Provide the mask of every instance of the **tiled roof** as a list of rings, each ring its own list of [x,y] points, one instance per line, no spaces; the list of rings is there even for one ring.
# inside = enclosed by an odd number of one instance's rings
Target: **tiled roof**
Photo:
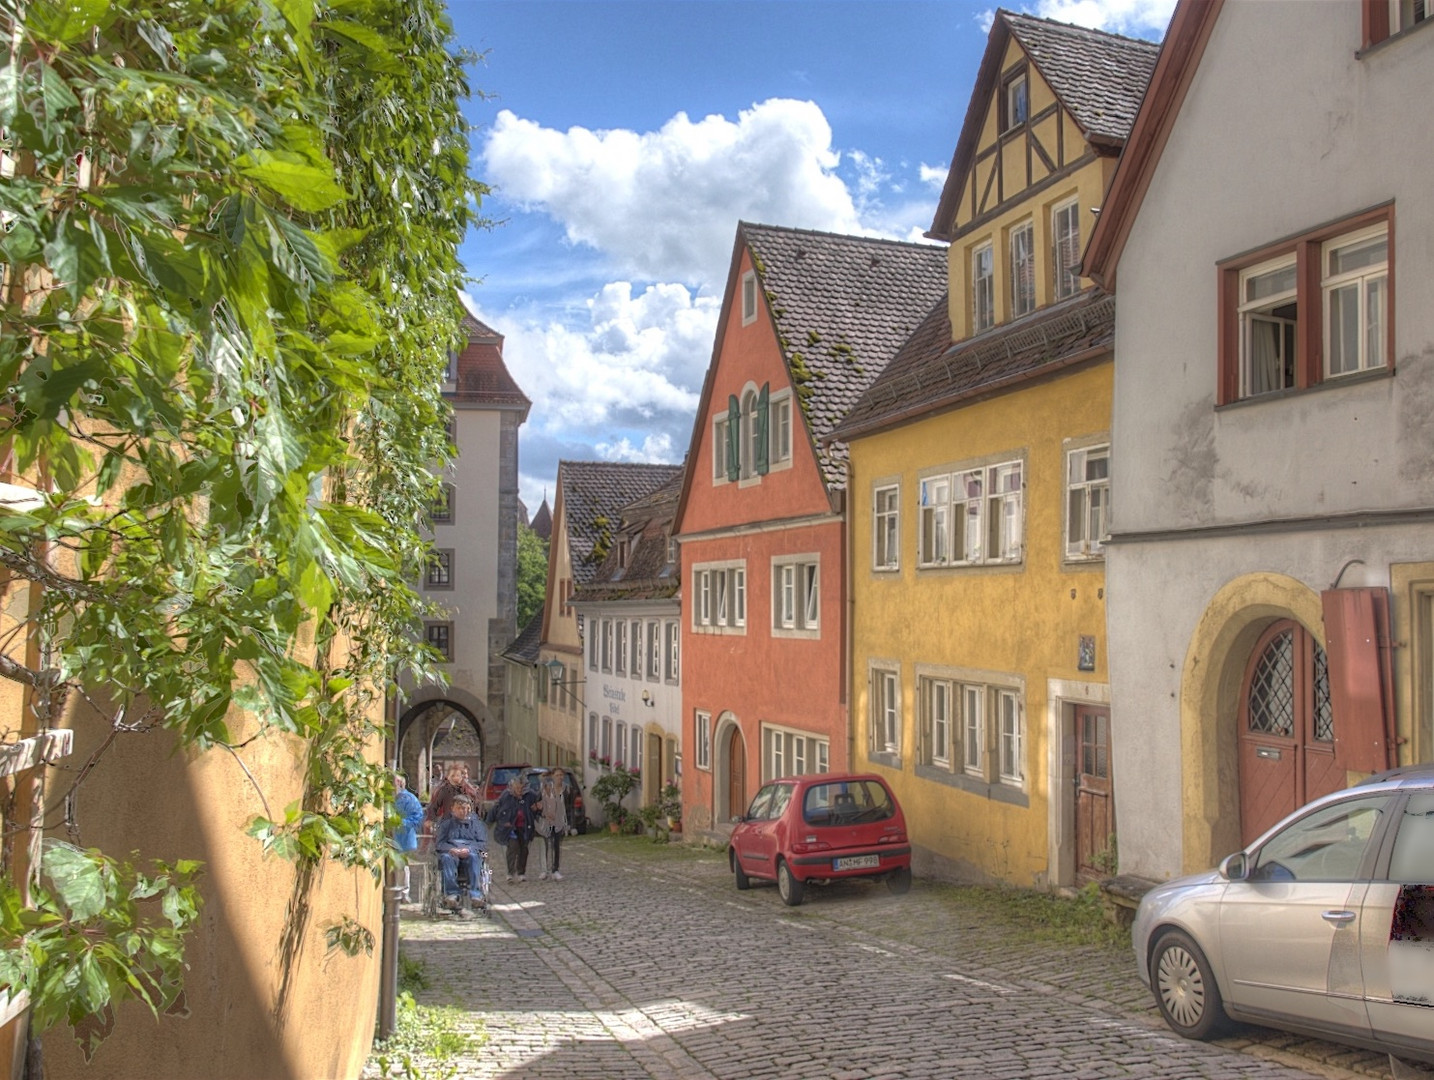
[[[936,306],[876,381],[851,410],[845,422],[832,434],[847,439],[940,410],[965,400],[1054,372],[1065,365],[1089,359],[1114,345],[1115,297],[1093,287],[1078,295],[954,345],[950,343],[951,331],[945,301]]]
[[[624,507],[682,476],[683,466],[631,463],[560,461],[558,475],[574,583],[580,586],[592,580],[617,535]]]
[[[827,484],[836,489],[845,486],[847,449],[844,443],[820,444],[891,359],[947,285],[945,247],[742,223],[738,230],[751,251],[811,433],[819,445],[819,460]]]
[[[455,366],[454,391],[445,393],[443,397],[456,404],[473,404],[528,409],[531,403],[506,368],[501,351],[501,337],[492,342],[475,339],[476,331],[469,327],[470,345],[458,354]],[[469,322],[482,326],[469,316],[465,321],[465,327]]]
[[[470,343],[477,342],[501,343],[503,339],[502,335],[471,313],[465,305],[461,322]]]
[[[528,621],[517,636],[501,654],[506,658],[529,664],[536,664],[539,658],[543,623],[544,607],[540,606],[537,611]]]
[[[1001,10],[998,17],[1003,18],[1040,73],[1088,135],[1101,136],[1122,141],[1128,138],[1159,54],[1159,44]]]
[[[623,509],[618,535],[629,540],[626,562],[621,557],[617,539],[589,582],[574,590],[575,601],[643,601],[671,598],[680,590],[680,563],[669,563],[667,559],[669,529],[681,492],[683,478],[680,471],[673,479],[650,494],[635,501]]]
[[[530,528],[537,536],[546,541],[551,538],[552,525],[551,512],[545,495],[542,503],[537,513],[532,520]]]

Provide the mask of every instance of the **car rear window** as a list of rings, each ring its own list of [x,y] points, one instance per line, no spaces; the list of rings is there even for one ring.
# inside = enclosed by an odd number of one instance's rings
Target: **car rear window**
[[[894,816],[895,807],[885,787],[874,779],[816,784],[807,789],[803,803],[803,820],[810,825],[845,825],[880,821]]]
[[[519,766],[514,768],[495,768],[489,782],[490,786],[505,787],[511,782],[512,778],[521,774],[522,770]]]

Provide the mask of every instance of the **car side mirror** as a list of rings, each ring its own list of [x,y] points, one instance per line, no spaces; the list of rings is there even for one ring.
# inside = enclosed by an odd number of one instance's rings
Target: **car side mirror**
[[[739,814],[733,816],[731,820],[733,824],[740,823],[746,820],[745,815]]]
[[[1219,865],[1219,873],[1228,881],[1242,881],[1246,879],[1249,872],[1248,858],[1245,852],[1237,852],[1225,858]]]

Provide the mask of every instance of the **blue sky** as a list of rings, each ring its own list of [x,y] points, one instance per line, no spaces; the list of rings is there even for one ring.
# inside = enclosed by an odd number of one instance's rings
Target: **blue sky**
[[[495,188],[483,211],[501,225],[471,234],[460,251],[474,283],[467,298],[479,317],[505,335],[505,361],[534,404],[520,439],[521,494],[531,513],[553,488],[558,459],[680,462],[687,450],[738,220],[918,240],[930,221],[966,110],[995,5],[946,0],[448,0],[458,43],[486,58],[470,72],[476,98],[468,103],[474,174]],[[1174,0],[1032,0],[1007,6],[1070,22],[1158,40]]]

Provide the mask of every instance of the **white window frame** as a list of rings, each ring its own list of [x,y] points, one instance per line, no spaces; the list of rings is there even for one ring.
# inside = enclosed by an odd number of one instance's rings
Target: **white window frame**
[[[918,680],[922,712],[923,751],[927,764],[950,770],[952,762],[952,726],[954,687],[952,680],[921,675]]]
[[[676,620],[669,620],[665,623],[667,642],[666,669],[666,677],[669,682],[676,683],[680,676],[680,623]]]
[[[717,485],[729,483],[726,458],[727,452],[727,433],[729,422],[729,415],[724,409],[713,419],[713,484]]]
[[[1104,557],[1104,544],[1109,538],[1110,492],[1110,443],[1107,441],[1066,448],[1065,556],[1068,561],[1098,560]],[[1088,475],[1092,462],[1105,461],[1105,476],[1092,478]]]
[[[1015,563],[1021,560],[1023,552],[1024,464],[1018,460],[987,467],[987,501],[989,529],[986,563]],[[1014,477],[1014,487],[1009,483]]]
[[[601,622],[601,671],[610,673],[612,669],[613,647],[613,620],[604,618]]]
[[[614,745],[613,767],[626,767],[627,731],[627,724],[619,719],[615,724],[613,747]]]
[[[995,324],[994,257],[994,245],[988,240],[973,248],[971,254],[972,324],[971,331],[973,335],[988,329]]]
[[[1010,131],[1028,122],[1030,114],[1030,96],[1029,71],[1023,71],[1018,74],[1005,80],[1003,87],[1005,102],[1005,121],[1003,132]],[[1018,99],[1024,101],[1024,110],[1019,110],[1015,107]]]
[[[873,490],[873,518],[872,569],[878,572],[898,571],[900,567],[900,484],[879,484]]]
[[[626,620],[617,620],[615,628],[616,644],[614,673],[621,675],[627,673],[628,645],[628,625]]]
[[[1024,501],[1026,466],[1022,458],[1014,457],[979,465],[959,465],[952,471],[933,472],[919,478],[918,569],[988,565],[1018,564],[1024,559]]]
[[[635,677],[640,676],[645,667],[645,662],[643,635],[643,624],[641,620],[634,619],[629,622],[630,630],[629,634],[632,644],[631,665],[629,669],[630,674]]]
[[[1079,199],[1074,197],[1057,204],[1051,210],[1051,221],[1053,284],[1053,298],[1059,300],[1074,296],[1081,290],[1079,269],[1081,261]]]
[[[600,636],[597,625],[593,624],[591,626],[593,632],[588,636],[588,666],[590,670],[597,671],[599,667],[599,640]]]
[[[741,309],[742,325],[746,326],[756,321],[758,310],[757,279],[755,270],[747,270],[741,277]]]
[[[869,742],[871,754],[889,760],[899,760],[901,753],[901,693],[899,664],[873,662],[869,669]]]
[[[646,626],[647,654],[646,677],[651,680],[657,680],[661,678],[662,664],[661,641],[661,624],[656,620],[649,620]]]
[[[1010,303],[1010,317],[1014,320],[1035,310],[1038,302],[1036,254],[1034,239],[1034,220],[1029,218],[1010,229],[1008,236]]]
[[[630,753],[628,757],[628,765],[629,771],[636,770],[641,770],[643,763],[643,741],[644,731],[636,724],[632,724],[630,731]]]
[[[745,633],[746,611],[745,560],[730,560],[720,562],[696,564],[692,569],[693,591],[697,598],[692,620],[692,631],[710,633]]]
[[[712,718],[710,712],[698,710],[695,713],[695,764],[697,768],[708,771],[712,769]]]
[[[1288,319],[1273,315],[1274,309],[1299,300],[1297,259],[1293,251],[1276,258],[1241,270],[1239,274],[1239,349],[1240,353],[1239,394],[1242,399],[1292,389],[1296,386],[1299,357],[1297,317]],[[1278,338],[1282,381],[1287,376],[1287,384],[1257,389],[1252,366],[1252,329],[1257,323],[1275,325],[1281,328]],[[1254,280],[1289,271],[1290,287],[1263,297],[1247,299],[1248,287]]]
[[[589,712],[588,735],[588,748],[594,758],[599,752],[599,715],[595,712]]]
[[[1388,227],[1386,223],[1381,224],[1333,238],[1321,245],[1321,285],[1324,344],[1323,361],[1325,379],[1332,379],[1388,366],[1389,280]],[[1332,327],[1336,307],[1332,301],[1334,292],[1355,289],[1357,304],[1356,356],[1352,367],[1346,364],[1339,370],[1334,370],[1335,338]],[[1384,239],[1385,257],[1379,264],[1336,273],[1328,270],[1335,251],[1360,245],[1378,238]],[[1368,286],[1378,283],[1378,320],[1371,320]]]
[[[802,637],[815,638],[820,636],[820,592],[821,588],[820,555],[816,553],[778,556],[772,559],[771,572],[773,587],[772,610],[772,631],[774,637]]]
[[[607,758],[610,764],[612,757],[612,717],[604,716],[601,720],[601,741],[600,758]]]
[[[996,687],[993,694],[999,742],[999,781],[1004,784],[1023,788],[1025,780],[1025,711],[1018,690],[1006,687]]]
[[[919,478],[918,487],[918,567],[947,566],[952,560],[952,540],[951,529],[952,507],[951,477],[947,473]]]
[[[958,685],[957,699],[960,709],[960,723],[962,754],[962,768],[967,774],[985,777],[988,758],[986,743],[986,687],[980,684],[962,683]]]
[[[809,771],[825,773],[829,758],[829,740],[805,730],[764,723],[760,726],[762,783],[786,776],[806,775]]]
[[[792,394],[789,389],[771,394],[769,402],[769,470],[790,466],[793,458],[793,415]]]

